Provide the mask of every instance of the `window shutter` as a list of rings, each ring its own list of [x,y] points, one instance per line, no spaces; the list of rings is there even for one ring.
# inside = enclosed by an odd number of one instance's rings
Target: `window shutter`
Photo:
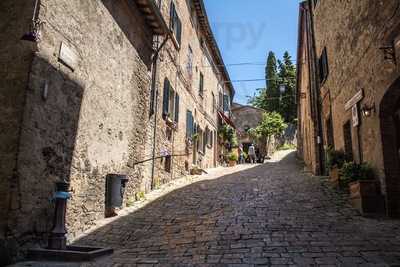
[[[199,94],[203,95],[201,94],[203,94],[204,81],[204,77],[202,73],[200,73],[199,89]]]
[[[176,123],[180,122],[179,121],[179,103],[180,99],[178,94],[176,92],[175,97],[175,118],[174,118]]]
[[[229,111],[229,97],[228,95],[224,95],[223,108],[224,112]]]
[[[173,29],[175,25],[174,26],[175,22],[175,6],[173,1],[171,1],[170,10],[170,28]]]
[[[165,78],[164,83],[163,101],[163,116],[166,117],[168,115],[169,111],[169,94],[170,86],[169,82],[167,78]]]
[[[179,44],[180,46],[181,42],[182,28],[182,24],[179,18],[176,15],[176,23],[177,31],[177,35],[176,37]]]

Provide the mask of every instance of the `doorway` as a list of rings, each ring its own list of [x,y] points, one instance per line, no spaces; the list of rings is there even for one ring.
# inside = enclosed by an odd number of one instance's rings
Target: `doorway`
[[[400,217],[400,78],[398,78],[386,92],[380,104],[380,114],[381,134],[386,185],[386,190],[387,212],[390,217]]]

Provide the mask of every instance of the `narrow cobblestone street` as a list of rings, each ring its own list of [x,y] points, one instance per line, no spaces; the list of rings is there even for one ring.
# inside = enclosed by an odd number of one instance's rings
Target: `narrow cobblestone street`
[[[360,216],[348,203],[347,199],[329,187],[327,182],[321,182],[321,178],[308,176],[296,162],[294,153],[280,152],[270,162],[240,172],[218,177],[217,173],[210,173],[207,178],[219,178],[198,182],[172,192],[148,205],[137,212],[124,217],[86,236],[78,243],[113,247],[116,251],[112,257],[99,261],[96,265],[130,266],[136,264],[167,266],[232,266],[293,265],[304,266],[308,265],[373,266],[387,266],[400,264],[400,225],[398,221],[368,219]]]
[[[289,266],[400,266],[400,225],[399,221],[370,219],[359,216],[357,212],[351,208],[345,196],[330,188],[328,181],[308,175],[296,161],[294,151],[279,152],[267,164],[220,169],[202,177],[203,180],[173,191],[145,206],[138,211],[119,218],[81,238],[77,243],[95,246],[113,247],[115,251],[113,255],[83,266]],[[219,176],[221,172],[230,174]]]

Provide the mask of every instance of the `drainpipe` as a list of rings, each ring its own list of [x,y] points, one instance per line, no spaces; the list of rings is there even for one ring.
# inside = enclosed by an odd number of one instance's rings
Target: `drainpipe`
[[[153,190],[155,186],[154,181],[155,166],[156,152],[156,143],[157,125],[157,121],[158,101],[159,91],[156,85],[157,71],[157,62],[159,57],[159,53],[164,46],[168,40],[171,34],[167,34],[164,39],[161,45],[155,50],[152,61],[152,73],[151,90],[154,103],[153,110],[152,112],[154,117],[153,134],[153,138],[152,159],[151,184],[151,190]],[[156,41],[158,45],[158,36]]]
[[[318,57],[316,53],[316,46],[314,26],[314,22],[312,10],[312,1],[310,0],[308,2],[308,9],[309,9],[308,13],[310,25],[308,27],[310,31],[311,35],[311,51],[309,51],[313,54],[312,61],[312,66],[314,78],[315,87],[314,93],[315,107],[317,134],[317,157],[319,162],[318,167],[318,171],[317,175],[323,175],[325,171],[323,164],[324,159],[323,154],[324,156],[323,143],[323,135],[322,124],[321,111],[322,113],[321,103],[320,86],[318,76],[319,71],[318,67],[317,62]]]

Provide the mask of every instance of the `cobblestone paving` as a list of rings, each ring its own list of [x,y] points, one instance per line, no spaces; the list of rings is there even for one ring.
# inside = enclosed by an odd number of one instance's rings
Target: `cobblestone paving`
[[[113,247],[116,252],[111,256],[83,266],[278,266],[396,266],[400,266],[400,222],[386,219],[381,220],[361,217],[348,203],[346,196],[330,188],[326,180],[304,173],[302,167],[296,163],[294,153],[280,152],[270,162],[227,175],[214,179],[217,174],[210,174],[208,179],[175,190],[135,212],[107,224],[81,239],[78,243],[98,246]]]

